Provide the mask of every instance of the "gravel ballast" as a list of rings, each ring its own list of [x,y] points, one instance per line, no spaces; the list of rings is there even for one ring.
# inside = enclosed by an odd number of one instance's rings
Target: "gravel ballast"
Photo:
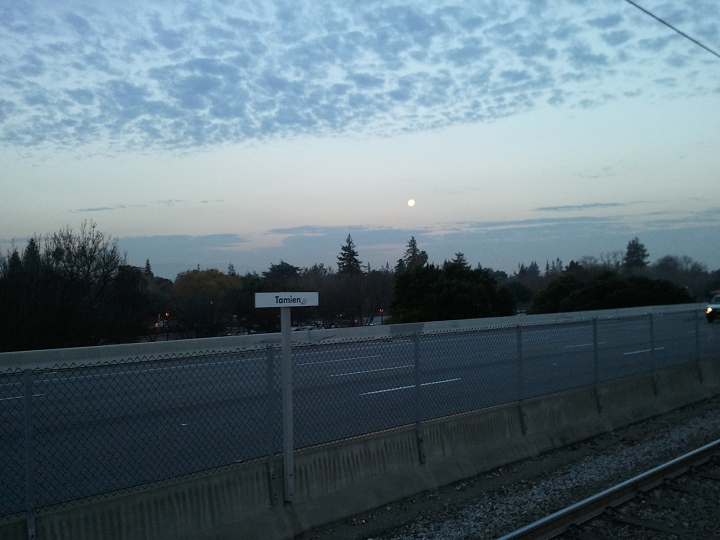
[[[296,540],[326,539],[341,540],[464,540],[495,539],[672,459],[720,438],[720,396],[579,443],[460,482],[387,505],[336,524],[329,525],[297,536]]]

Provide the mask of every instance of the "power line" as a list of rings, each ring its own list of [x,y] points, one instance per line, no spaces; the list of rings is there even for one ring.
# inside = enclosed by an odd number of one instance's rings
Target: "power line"
[[[720,54],[706,46],[702,43],[683,32],[639,5],[631,0],[627,0],[625,1],[634,6],[653,18],[689,40],[706,50],[720,59]]]

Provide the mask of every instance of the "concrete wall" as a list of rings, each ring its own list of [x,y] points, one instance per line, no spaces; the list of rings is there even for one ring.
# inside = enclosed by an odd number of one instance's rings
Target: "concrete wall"
[[[422,431],[425,462],[420,463],[417,431],[412,427],[357,438],[337,444],[295,453],[295,495],[292,504],[282,503],[282,459],[277,459],[275,487],[280,496],[276,505],[271,505],[267,463],[256,463],[179,482],[37,514],[37,540],[204,539],[288,539],[302,531],[465,478],[675,409],[720,394],[720,362],[706,362],[674,367],[658,373],[614,381],[606,384],[425,423]],[[0,523],[0,540],[27,538],[24,521]]]

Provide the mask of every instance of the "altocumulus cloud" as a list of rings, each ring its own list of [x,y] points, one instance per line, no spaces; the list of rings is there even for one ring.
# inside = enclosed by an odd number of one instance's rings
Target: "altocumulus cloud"
[[[384,134],[434,128],[461,122],[489,121],[547,103],[583,107],[598,105],[596,84],[603,84],[602,102],[620,95],[638,95],[651,92],[681,92],[673,81],[692,77],[704,62],[716,61],[624,3],[532,2],[391,1],[382,3],[284,2],[231,3],[131,2],[120,5],[84,1],[49,3],[15,0],[0,4],[0,139],[5,145],[30,146],[45,143],[73,147],[101,141],[109,147],[182,148],[303,134],[326,135],[351,131]],[[708,22],[717,17],[717,0],[700,0],[671,6],[662,13],[670,22],[680,23],[686,31],[717,42],[717,27]],[[613,81],[633,72],[633,87],[615,88]],[[666,64],[674,67],[661,84],[656,84],[656,72]],[[716,92],[718,78],[713,86],[692,85],[692,92]]]

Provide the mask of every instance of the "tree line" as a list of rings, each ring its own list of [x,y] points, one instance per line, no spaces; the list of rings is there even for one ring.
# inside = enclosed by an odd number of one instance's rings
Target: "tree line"
[[[666,256],[649,265],[647,249],[634,237],[623,252],[584,257],[565,266],[559,259],[546,262],[544,274],[537,263],[521,264],[513,275],[469,263],[462,252],[440,264],[429,263],[427,252],[420,250],[414,237],[408,241],[405,252],[395,265],[374,269],[364,266],[350,234],[339,248],[336,269],[319,263],[303,269],[281,260],[264,271],[238,275],[231,263],[225,271],[199,268],[182,272],[173,281],[154,275],[149,259],[143,269],[129,265],[114,240],[100,231],[94,223],[84,222],[77,233],[68,227],[47,236],[31,238],[23,249],[15,246],[0,258],[0,351],[69,347],[146,340],[189,338],[277,331],[280,323],[276,311],[254,309],[255,292],[318,291],[321,305],[293,311],[293,325],[309,328],[321,328],[512,315],[518,311],[537,313],[689,302],[720,286],[720,270],[710,273],[703,266],[686,257]]]

